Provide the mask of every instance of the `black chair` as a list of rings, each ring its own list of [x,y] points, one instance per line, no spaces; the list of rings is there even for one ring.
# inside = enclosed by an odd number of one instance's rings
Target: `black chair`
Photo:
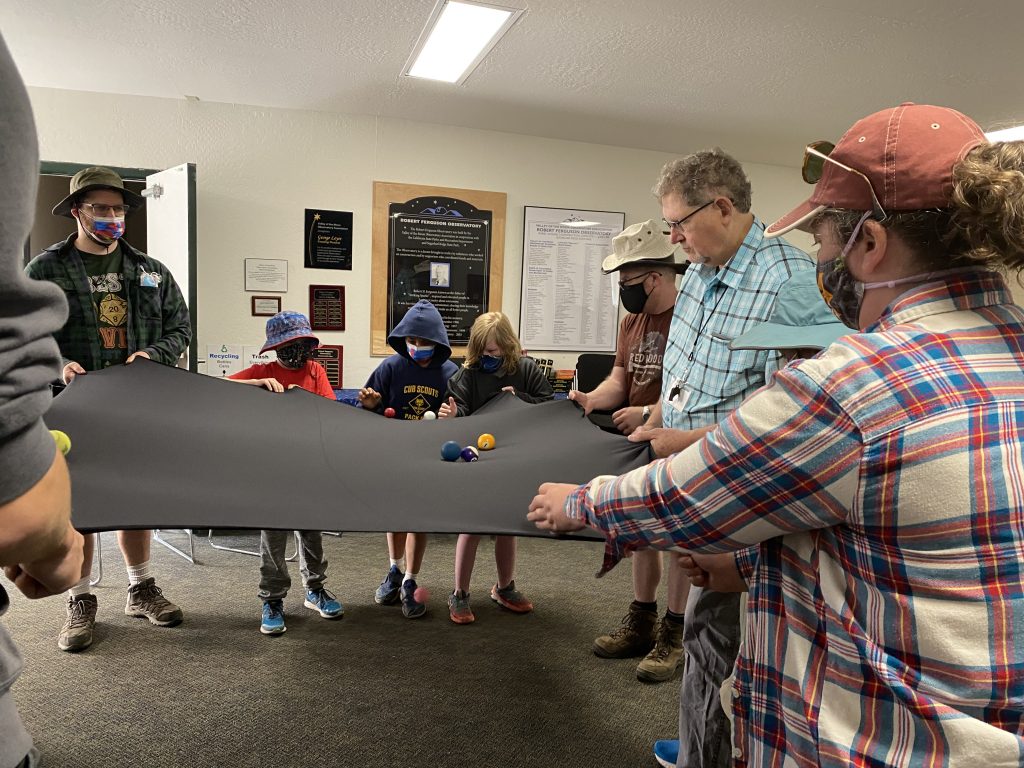
[[[614,367],[615,355],[608,353],[581,353],[577,360],[573,388],[583,392],[591,391],[607,378]],[[610,416],[616,409],[593,411],[588,416],[591,422],[609,432],[619,433]]]

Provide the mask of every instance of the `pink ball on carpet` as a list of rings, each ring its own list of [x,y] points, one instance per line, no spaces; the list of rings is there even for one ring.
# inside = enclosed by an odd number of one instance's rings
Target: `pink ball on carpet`
[[[428,588],[420,586],[415,589],[413,596],[416,601],[420,603],[427,603],[430,596],[430,592]]]

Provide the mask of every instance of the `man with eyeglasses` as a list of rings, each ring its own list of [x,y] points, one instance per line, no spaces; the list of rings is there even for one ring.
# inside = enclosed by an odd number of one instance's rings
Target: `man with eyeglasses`
[[[660,396],[663,359],[677,293],[676,276],[686,271],[688,263],[664,234],[660,222],[652,220],[629,226],[612,240],[613,252],[601,264],[604,274],[619,272],[619,300],[628,314],[621,321],[614,365],[608,377],[590,392],[571,391],[568,396],[580,404],[588,415],[594,410],[618,408],[611,417],[616,428],[627,436],[644,424]],[[632,559],[634,598],[618,628],[593,640],[592,652],[600,658],[643,657],[635,671],[641,682],[656,683],[671,680],[681,662],[684,613],[689,587],[687,577],[673,557],[669,558],[666,614],[659,622],[657,593],[662,577],[662,554],[654,549],[637,552]]]
[[[677,244],[692,265],[682,280],[665,353],[661,397],[646,424],[628,439],[650,441],[657,456],[666,457],[681,451],[728,416],[746,397],[761,387],[780,364],[778,352],[730,349],[730,342],[748,329],[769,319],[779,290],[794,272],[815,268],[808,255],[784,241],[765,239],[763,223],[751,212],[751,186],[740,163],[719,149],[698,152],[665,165],[653,192],[659,200],[672,243]],[[683,644],[685,656],[681,688],[678,765],[684,768],[709,768],[731,764],[730,726],[719,703],[719,689],[732,670],[739,646],[739,595],[692,588],[687,603]],[[611,567],[617,561],[610,554],[604,567]]]
[[[30,277],[55,283],[64,291],[70,310],[66,324],[55,335],[63,359],[62,383],[70,384],[76,376],[145,358],[173,366],[187,347],[191,338],[190,316],[184,298],[171,273],[164,265],[123,241],[126,215],[131,209],[143,206],[144,199],[126,188],[117,173],[108,168],[90,167],[77,172],[70,182],[70,193],[53,208],[53,214],[74,219],[78,228],[68,238],[49,247],[30,262],[25,271]],[[182,622],[182,610],[165,598],[150,573],[151,531],[118,531],[118,540],[128,571],[129,585],[125,614],[146,619],[156,626],[173,626]],[[98,599],[90,591],[89,579],[95,540],[88,535],[85,547],[85,575],[68,592],[67,618],[57,640],[60,650],[82,651],[92,643]],[[116,403],[111,403],[111,418],[116,418]]]

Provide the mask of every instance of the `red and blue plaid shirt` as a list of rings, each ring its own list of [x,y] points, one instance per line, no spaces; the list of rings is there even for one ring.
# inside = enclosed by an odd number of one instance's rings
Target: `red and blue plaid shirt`
[[[608,534],[608,568],[625,552],[644,547],[723,553],[759,544],[733,698],[740,766],[1024,766],[1024,639],[1024,571],[1024,310],[1014,304],[1001,276],[979,270],[919,287],[901,296],[879,322],[865,332],[845,337],[816,358],[786,367],[704,439],[681,453],[623,476],[598,478],[569,497],[567,512]]]

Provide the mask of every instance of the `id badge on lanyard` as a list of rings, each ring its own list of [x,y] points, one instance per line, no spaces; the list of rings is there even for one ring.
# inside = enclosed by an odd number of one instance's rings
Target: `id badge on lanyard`
[[[685,411],[686,405],[690,396],[690,391],[686,386],[686,373],[680,378],[673,378],[666,403],[676,411],[681,413]]]

